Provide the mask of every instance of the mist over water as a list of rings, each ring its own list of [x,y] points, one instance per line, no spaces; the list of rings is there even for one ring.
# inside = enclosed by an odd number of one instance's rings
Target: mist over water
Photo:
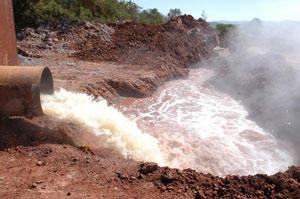
[[[300,124],[299,120],[300,116],[299,90],[300,86],[299,59],[300,40],[295,37],[295,31],[300,30],[297,26],[287,30],[294,30],[288,39],[281,31],[275,32],[274,25],[265,26],[260,23],[243,27],[237,31],[238,37],[233,40],[230,47],[231,55],[223,59],[211,62],[201,68],[192,70],[188,79],[167,82],[151,97],[143,99],[136,99],[130,104],[119,108],[121,112],[112,106],[108,106],[105,100],[101,99],[96,100],[86,94],[69,92],[62,89],[51,96],[42,96],[43,111],[48,115],[81,125],[88,131],[98,136],[101,141],[101,147],[105,147],[124,157],[140,161],[149,161],[156,162],[160,165],[184,169],[189,168],[195,169],[200,172],[209,173],[222,176],[230,174],[246,175],[259,173],[270,174],[285,170],[291,165],[297,163],[297,158],[291,149],[299,148],[300,140],[299,134]]]
[[[180,168],[192,168],[201,172],[210,173],[217,175],[237,174],[244,175],[260,173],[271,174],[285,169],[293,163],[293,159],[274,136],[260,128],[252,121],[247,119],[248,113],[240,103],[229,96],[205,85],[205,82],[213,76],[213,71],[208,69],[199,69],[191,71],[189,79],[169,82],[162,86],[153,97],[145,99],[137,100],[128,107],[123,107],[123,112],[130,117],[135,118],[138,125],[143,131],[148,132],[159,140],[162,152],[166,155],[166,162],[168,166]]]
[[[87,131],[97,135],[101,142],[100,147],[108,148],[116,153],[125,157],[140,161],[153,161],[162,166],[169,166],[183,169],[192,168],[205,173],[211,173],[217,175],[237,174],[244,175],[260,173],[271,174],[285,169],[292,164],[292,159],[275,138],[269,133],[264,131],[253,122],[247,119],[247,111],[236,101],[227,95],[205,86],[205,82],[213,75],[213,71],[206,69],[198,69],[193,72],[189,79],[169,82],[159,89],[153,97],[134,101],[130,106],[123,107],[123,111],[128,118],[112,106],[108,106],[105,100],[101,99],[94,100],[91,96],[81,93],[74,93],[62,89],[51,96],[42,96],[42,104],[45,114],[81,125]]]
[[[283,22],[264,22],[257,19],[239,26],[233,33],[229,41],[230,55],[224,58],[215,61],[207,66],[217,72],[217,77],[210,81],[216,90],[227,93],[236,99],[241,101],[249,113],[249,118],[265,130],[272,133],[276,138],[286,143],[293,151],[295,160],[294,164],[300,164],[299,152],[300,147],[300,105],[299,101],[300,97],[299,91],[300,87],[300,22],[285,21]]]

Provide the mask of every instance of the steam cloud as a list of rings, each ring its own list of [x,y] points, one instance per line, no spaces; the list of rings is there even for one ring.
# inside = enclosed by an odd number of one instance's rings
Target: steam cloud
[[[288,21],[282,22],[262,22],[258,19],[255,19],[250,22],[239,26],[236,31],[232,33],[232,37],[228,43],[231,54],[227,57],[214,62],[211,66],[217,71],[218,77],[210,81],[217,89],[230,94],[243,103],[247,108],[250,114],[250,118],[256,122],[259,126],[272,133],[287,145],[291,150],[295,152],[294,157],[298,158],[297,153],[300,149],[300,88],[300,36],[300,23]]]

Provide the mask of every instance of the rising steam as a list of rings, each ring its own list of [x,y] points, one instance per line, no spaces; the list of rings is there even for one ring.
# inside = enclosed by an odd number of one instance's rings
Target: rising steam
[[[266,23],[256,20],[250,23],[242,25],[233,36],[230,47],[231,55],[213,62],[204,64],[207,69],[192,70],[189,79],[170,82],[152,98],[139,100],[123,110],[126,115],[135,117],[141,129],[152,134],[143,133],[138,127],[136,123],[126,118],[123,114],[107,104],[105,100],[101,99],[94,100],[90,95],[69,92],[62,89],[53,96],[43,96],[42,101],[44,112],[48,115],[82,125],[88,131],[92,132],[103,140],[103,146],[112,148],[125,157],[143,161],[153,161],[163,165],[181,168],[187,168],[191,167],[201,172],[208,172],[218,175],[237,174],[274,173],[281,170],[294,163],[297,153],[293,156],[290,149],[300,150],[300,71],[300,42],[298,38],[300,27],[298,23]],[[215,69],[215,73],[211,73],[211,69]]]
[[[137,100],[128,107],[124,108],[124,113],[130,115],[137,117],[137,122],[140,127],[153,135],[160,141],[162,150],[166,155],[166,162],[168,166],[184,169],[187,168],[192,168],[198,171],[222,176],[232,174],[246,175],[260,173],[272,174],[281,170],[285,170],[291,164],[293,160],[289,154],[284,150],[279,141],[274,138],[271,134],[258,127],[253,121],[247,119],[248,113],[240,103],[229,96],[214,89],[205,87],[206,80],[213,77],[214,73],[209,69],[193,69],[188,79],[168,82],[152,97],[145,99],[141,99]]]
[[[228,93],[236,99],[241,100],[244,106],[248,109],[251,119],[255,121],[259,126],[272,133],[279,139],[285,141],[290,148],[295,151],[294,157],[299,159],[298,154],[300,142],[300,124],[299,120],[300,116],[300,96],[299,92],[300,88],[300,37],[300,23],[291,21],[279,22],[264,22],[257,19],[239,26],[232,36],[229,48],[232,51],[230,56],[220,59],[209,66],[218,72],[218,78],[211,79],[211,83],[219,90]]]

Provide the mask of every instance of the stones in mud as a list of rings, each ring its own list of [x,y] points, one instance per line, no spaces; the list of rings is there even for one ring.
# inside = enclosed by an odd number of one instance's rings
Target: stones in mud
[[[65,20],[58,24],[48,24],[42,25],[36,29],[32,28],[26,28],[17,34],[18,43],[22,51],[30,50],[33,53],[28,53],[27,56],[33,56],[38,54],[42,51],[48,50],[56,52],[69,51],[74,43],[80,41],[86,41],[89,39],[95,39],[106,42],[110,42],[112,34],[114,33],[114,29],[104,24],[88,22],[78,22]]]
[[[38,185],[42,184],[44,182],[42,181],[39,181],[32,183],[29,188],[32,189],[34,189],[38,187]],[[45,189],[45,186],[41,187],[44,189]]]
[[[166,168],[164,172],[163,171],[163,175],[160,178],[162,183],[166,185],[176,180],[178,176],[177,172],[175,171],[177,170],[172,170],[168,168]]]
[[[43,164],[43,162],[42,161],[38,161],[36,165],[38,166],[42,166]]]
[[[207,198],[203,192],[203,191],[200,190],[196,192],[195,198],[198,199],[206,199]]]
[[[299,184],[300,182],[300,170],[298,169],[294,166],[290,167],[289,168],[292,178],[298,181]]]
[[[35,189],[37,187],[37,183],[33,183],[30,187],[31,189]]]
[[[155,171],[159,168],[157,164],[155,163],[144,163],[140,165],[142,166],[141,167],[139,171],[140,172],[145,175],[149,173],[153,173]]]

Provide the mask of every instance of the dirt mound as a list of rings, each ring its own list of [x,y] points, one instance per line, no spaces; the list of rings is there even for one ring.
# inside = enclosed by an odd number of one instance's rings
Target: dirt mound
[[[216,46],[216,33],[209,28],[207,23],[203,21],[197,21],[191,16],[181,16],[172,19],[163,25],[151,25],[133,21],[126,21],[117,23],[109,24],[108,25],[115,30],[115,31],[110,42],[105,41],[93,38],[86,41],[80,41],[76,43],[74,48],[78,51],[72,55],[82,60],[101,61],[113,61],[121,63],[143,65],[161,66],[162,65],[170,65],[175,69],[178,67],[186,66],[204,58],[209,58],[212,52],[212,48]]]
[[[271,176],[264,175],[246,176],[242,177],[238,176],[228,176],[224,178],[217,177],[209,174],[202,174],[190,169],[183,170],[173,169],[166,167],[160,167],[153,163],[141,163],[119,158],[112,159],[99,157],[96,150],[95,152],[86,147],[76,147],[68,145],[61,145],[46,144],[35,147],[21,147],[11,148],[6,151],[0,151],[0,170],[6,172],[1,172],[0,177],[0,197],[4,199],[13,198],[129,198],[279,198],[300,198],[300,167],[290,167],[286,172],[282,173],[281,172]]]
[[[72,44],[77,41],[87,41],[88,39],[95,38],[102,41],[110,41],[112,35],[114,31],[113,29],[104,24],[88,22],[78,22],[65,20],[58,24],[46,24],[39,27],[35,29],[31,28],[26,28],[17,34],[18,44],[18,50],[19,54],[26,56],[33,57],[41,57],[50,52],[55,52],[66,53],[72,50]]]
[[[290,167],[289,170],[283,173],[280,172],[274,175],[270,176],[258,174],[254,176],[228,176],[224,178],[217,177],[209,174],[202,174],[190,169],[182,170],[166,168],[164,167],[160,168],[148,163],[141,165],[140,173],[145,174],[144,179],[150,178],[162,192],[168,192],[176,197],[184,194],[188,198],[262,198],[268,197],[271,198],[296,198],[300,197],[300,184],[299,175],[300,167]]]
[[[58,24],[50,24],[42,26],[36,29],[27,28],[19,33],[18,49],[19,55],[42,58],[42,64],[48,66],[53,71],[55,79],[61,79],[55,83],[61,85],[63,81],[67,86],[72,81],[71,89],[76,87],[76,90],[84,91],[97,97],[102,96],[109,100],[116,101],[117,96],[134,97],[144,97],[152,94],[158,86],[171,79],[187,76],[189,70],[187,66],[203,59],[208,59],[212,56],[213,49],[216,45],[216,35],[206,22],[200,20],[196,20],[191,16],[183,16],[174,18],[163,25],[150,25],[132,21],[126,21],[105,25],[97,23],[64,21]],[[89,72],[91,63],[89,61],[102,66],[93,66],[94,73]],[[64,61],[66,58],[70,62],[75,62],[72,66]],[[87,72],[90,76],[87,80],[84,76]],[[111,69],[106,69],[106,67],[114,67]],[[101,63],[105,62],[105,68]],[[109,60],[110,64],[106,64]],[[105,73],[109,70],[109,74]]]
[[[127,64],[148,65],[167,65],[185,66],[205,58],[209,58],[212,52],[212,48],[217,45],[216,33],[212,30],[206,22],[201,20],[195,20],[191,15],[172,18],[166,24],[160,25],[151,25],[133,21],[123,21],[106,25],[98,23],[84,22],[77,22],[65,20],[57,24],[45,24],[35,29],[31,28],[26,28],[17,34],[18,40],[18,48],[19,54],[32,57],[41,57],[51,52],[69,53],[73,57],[83,60],[96,61],[114,61]]]
[[[110,41],[106,41],[96,38],[92,38],[85,41],[79,41],[74,44],[75,51],[71,56],[77,59],[96,62],[103,61],[108,61],[120,64],[136,65],[137,70],[145,69],[156,74],[155,77],[144,77],[140,78],[141,85],[134,82],[120,82],[120,80],[115,80],[109,81],[109,85],[116,89],[121,96],[141,97],[148,96],[162,83],[170,79],[185,76],[189,73],[187,66],[203,59],[208,59],[212,56],[213,49],[217,44],[215,31],[211,30],[206,22],[200,20],[198,21],[191,16],[182,16],[172,19],[163,25],[149,25],[134,21],[125,21],[117,23],[108,24],[114,31]],[[138,87],[145,88],[142,92],[139,91]]]

